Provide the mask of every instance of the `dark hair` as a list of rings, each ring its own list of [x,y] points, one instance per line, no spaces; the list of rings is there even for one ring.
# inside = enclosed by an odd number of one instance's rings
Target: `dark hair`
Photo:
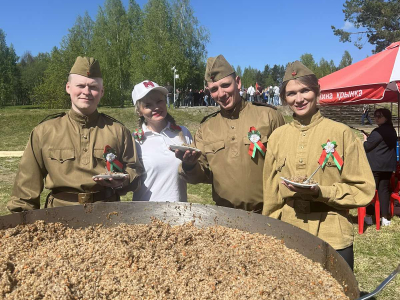
[[[318,78],[313,74],[309,75],[307,75],[300,77],[294,80],[297,80],[306,86],[310,89],[315,93],[317,97],[320,95],[320,86],[318,82]],[[286,87],[288,83],[290,80],[283,82],[280,89],[280,97],[283,104],[286,104]]]
[[[376,110],[375,109],[374,116],[377,116],[377,114],[381,114],[382,115],[386,118],[386,122],[384,123],[391,124],[392,124],[392,116],[390,110],[385,108],[380,108]]]

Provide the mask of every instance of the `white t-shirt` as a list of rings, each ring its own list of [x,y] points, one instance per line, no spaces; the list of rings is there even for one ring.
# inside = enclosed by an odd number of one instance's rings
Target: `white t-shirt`
[[[255,92],[255,91],[254,87],[250,86],[247,91],[249,95],[253,96]]]
[[[183,202],[187,202],[187,183],[179,176],[178,171],[181,162],[168,147],[172,144],[182,145],[184,142],[179,136],[179,131],[170,129],[170,122],[159,134],[149,130],[145,124],[141,125],[145,136],[144,140],[140,142],[135,140],[138,157],[144,166],[145,172],[142,176],[142,184],[138,191],[134,191],[132,201]],[[192,137],[188,129],[180,125],[186,144],[191,144]]]

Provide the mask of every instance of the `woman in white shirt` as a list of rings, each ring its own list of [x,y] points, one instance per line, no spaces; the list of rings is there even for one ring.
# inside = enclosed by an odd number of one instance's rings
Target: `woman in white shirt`
[[[133,135],[135,139],[138,156],[145,169],[145,173],[142,176],[142,185],[133,195],[133,201],[183,202],[187,202],[187,183],[179,176],[178,171],[181,161],[175,157],[175,153],[169,149],[170,145],[192,144],[192,136],[186,127],[176,125],[175,121],[171,115],[167,112],[166,96],[168,92],[166,88],[160,87],[157,83],[147,80],[135,85],[132,94],[132,99],[139,117],[139,129],[134,131]]]

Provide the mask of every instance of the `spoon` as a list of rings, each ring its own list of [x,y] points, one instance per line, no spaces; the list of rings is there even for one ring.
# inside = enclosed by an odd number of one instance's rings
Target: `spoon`
[[[397,274],[400,270],[400,263],[397,268],[377,287],[374,291],[359,298],[356,300],[362,300],[369,299],[379,293],[389,282],[395,278]]]
[[[308,177],[303,183],[304,184],[309,184],[309,183],[311,179],[315,174],[321,167],[321,165],[319,165],[317,169],[311,174],[312,175]]]

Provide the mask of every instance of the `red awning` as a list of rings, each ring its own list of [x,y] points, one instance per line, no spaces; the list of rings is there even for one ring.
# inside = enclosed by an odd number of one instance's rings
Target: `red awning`
[[[319,80],[321,88],[320,105],[368,104],[382,102],[397,102],[400,89],[400,55],[399,51],[400,47],[400,42],[396,42],[389,46],[383,51],[331,74],[324,77]]]

